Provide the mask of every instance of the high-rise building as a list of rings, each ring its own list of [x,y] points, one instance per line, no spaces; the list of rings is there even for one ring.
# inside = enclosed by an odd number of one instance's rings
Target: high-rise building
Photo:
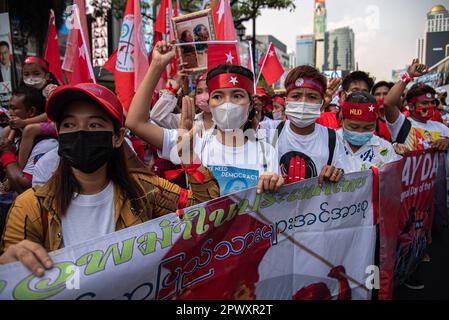
[[[431,9],[427,14],[426,34],[425,47],[425,60],[426,64],[430,67],[436,64],[445,58],[445,53],[446,47],[449,43],[449,11],[442,5],[434,5]]]
[[[318,70],[323,71],[325,70],[325,34],[323,33],[319,33],[321,34],[316,34],[315,39],[315,61],[314,65]]]
[[[301,35],[296,37],[296,65],[315,65],[315,35]]]
[[[353,71],[355,68],[354,45],[354,33],[352,29],[348,27],[344,27],[330,31],[325,33],[324,38],[324,55],[325,59],[324,64],[324,70],[334,70]]]
[[[325,0],[315,0],[314,19],[313,31],[316,35],[318,33],[322,33],[326,32],[326,18],[327,14],[325,6]]]
[[[419,60],[419,61],[423,63],[425,60],[425,51],[424,40],[423,38],[419,38],[417,42],[417,56]]]
[[[297,65],[296,61],[296,57],[295,52],[290,52],[289,54],[288,52],[289,60],[289,66],[288,66],[290,69],[296,67]]]
[[[449,11],[442,5],[436,5],[431,8],[430,12],[428,12],[427,17],[427,32],[440,32],[449,31]]]

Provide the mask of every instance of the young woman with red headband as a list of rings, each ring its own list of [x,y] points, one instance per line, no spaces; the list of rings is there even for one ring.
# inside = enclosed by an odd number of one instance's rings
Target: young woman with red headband
[[[251,126],[250,118],[253,108],[251,101],[251,93],[253,89],[253,75],[251,71],[243,67],[232,65],[221,65],[209,71],[207,77],[207,84],[210,96],[209,103],[213,119],[217,129],[214,134],[201,137],[197,133],[202,129],[194,125],[194,104],[191,98],[184,96],[180,125],[180,129],[185,129],[184,134],[176,130],[163,129],[156,125],[144,120],[149,111],[149,99],[164,69],[175,56],[175,47],[168,42],[162,41],[157,43],[153,52],[152,62],[147,73],[132,102],[126,121],[126,126],[143,139],[161,150],[163,158],[186,165],[185,170],[193,173],[199,162],[212,170],[220,185],[221,196],[227,194],[257,185],[258,192],[264,191],[276,191],[283,183],[283,178],[277,175],[278,167],[275,149],[264,142],[255,139],[255,134],[244,135],[242,131]],[[178,142],[182,148],[182,162],[179,156],[178,149]]]
[[[313,67],[305,65],[292,69],[287,76],[285,83],[286,93],[286,114],[288,120],[277,125],[277,135],[272,140],[272,144],[278,147],[278,155],[280,163],[280,170],[287,183],[291,183],[318,176],[320,186],[324,181],[339,182],[347,168],[347,159],[343,144],[337,136],[335,131],[315,123],[320,116],[327,87],[326,77]]]
[[[375,97],[366,92],[353,92],[348,96],[342,104],[342,130],[337,131],[343,140],[346,152],[348,156],[349,170],[352,172],[367,170],[372,166],[380,167],[387,163],[401,159],[391,144],[387,141],[375,135],[376,124],[379,114],[379,106]]]
[[[407,72],[399,82],[394,85],[385,98],[384,102],[386,118],[393,142],[403,143],[411,150],[422,150],[430,148],[434,148],[440,151],[444,151],[449,149],[449,128],[441,123],[431,120],[435,110],[439,103],[435,90],[431,87],[421,83],[413,85],[408,91],[406,97],[411,117],[407,118],[399,112],[401,97],[408,83],[414,80],[415,77],[419,77],[427,73],[428,68],[415,59],[412,63]]]

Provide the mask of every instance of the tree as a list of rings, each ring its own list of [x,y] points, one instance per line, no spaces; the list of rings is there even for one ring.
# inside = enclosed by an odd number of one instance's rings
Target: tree
[[[42,53],[48,30],[49,13],[50,9],[54,9],[56,27],[59,28],[63,22],[63,15],[67,4],[65,0],[8,0],[8,11],[10,14],[10,19],[15,22],[13,24],[13,32],[16,32],[17,36],[15,40],[20,39],[14,43],[14,46],[20,47],[26,55],[28,40],[30,37],[35,39],[38,44],[38,54]]]

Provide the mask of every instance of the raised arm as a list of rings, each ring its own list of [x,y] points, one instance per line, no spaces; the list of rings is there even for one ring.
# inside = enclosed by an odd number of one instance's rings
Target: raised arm
[[[148,117],[150,109],[150,104],[152,99],[152,95],[163,72],[167,65],[175,57],[175,47],[171,44],[165,41],[161,41],[155,44],[152,57],[152,61],[149,68],[132,101],[130,106],[125,125],[136,135],[148,143],[159,149],[162,149],[164,136],[162,128],[154,124],[148,122]]]
[[[394,123],[399,116],[401,107],[401,96],[406,88],[409,81],[400,80],[391,88],[388,94],[385,98],[384,103],[386,120],[390,123]],[[412,79],[416,77],[420,77],[428,72],[427,66],[423,64],[420,64],[418,59],[414,59],[411,64],[407,71],[408,77]],[[407,78],[407,76],[404,77]]]

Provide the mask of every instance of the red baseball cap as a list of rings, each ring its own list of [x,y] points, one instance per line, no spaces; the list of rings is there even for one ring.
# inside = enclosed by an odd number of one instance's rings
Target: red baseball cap
[[[46,112],[48,117],[51,121],[58,122],[58,121],[65,106],[69,103],[76,100],[89,100],[94,102],[105,110],[111,118],[119,123],[120,126],[123,126],[123,108],[120,102],[114,93],[105,87],[94,83],[81,83],[74,85],[66,85],[60,86],[53,91],[48,100],[46,106]]]

